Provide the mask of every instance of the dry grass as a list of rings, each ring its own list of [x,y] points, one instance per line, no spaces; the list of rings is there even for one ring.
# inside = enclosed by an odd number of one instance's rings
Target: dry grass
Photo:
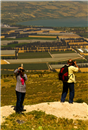
[[[25,105],[41,103],[42,102],[56,101],[60,101],[61,97],[62,89],[62,82],[58,80],[58,73],[42,73],[38,72],[38,73],[35,74],[35,73],[28,74],[28,79],[26,83],[27,87],[27,90],[25,99],[24,103]],[[2,78],[1,81],[2,86],[1,87],[1,104],[2,106],[7,105],[15,105],[16,101],[15,90],[16,81],[15,76],[13,77]],[[87,87],[88,83],[88,73],[76,73],[76,81],[77,81],[75,85],[75,94],[74,101],[77,102],[86,102],[88,105],[88,99],[87,95],[88,91]],[[69,93],[66,98],[67,102],[69,98]],[[10,96],[9,94],[10,92]]]
[[[83,72],[88,72],[88,68],[80,68],[80,71]],[[54,69],[58,72],[61,70],[59,69]]]
[[[2,124],[2,126],[1,130],[10,130],[14,129],[18,130],[22,129],[27,130],[65,130],[76,130],[74,129],[81,130],[87,130],[88,126],[88,121],[74,120],[69,120],[64,118],[60,118],[58,119],[54,116],[50,115],[46,115],[46,114],[40,111],[34,111],[23,115],[13,114],[9,117],[7,118],[5,123]],[[24,105],[37,104],[37,103],[46,102],[50,102],[59,101],[61,97],[62,89],[62,82],[58,80],[57,73],[36,73],[38,74],[33,73],[32,74],[28,74],[28,81],[26,82],[27,86],[27,90],[26,95],[24,102]],[[1,79],[2,86],[1,89],[1,102],[2,106],[7,105],[15,105],[16,103],[15,87],[16,83],[15,77],[9,77]],[[88,73],[76,73],[76,78],[77,82],[75,85],[75,94],[74,101],[77,102],[82,103],[80,102],[85,102],[88,104],[88,82]],[[21,124],[17,123],[17,120],[20,120],[24,122]],[[68,102],[69,96],[69,95],[67,95],[66,99]]]
[[[80,38],[80,36],[76,35],[65,35],[61,36],[57,36],[60,38]]]
[[[80,68],[80,71],[83,72],[88,72],[88,68]]]
[[[42,38],[56,38],[56,36],[39,36],[33,35],[29,35],[29,37],[33,37]]]

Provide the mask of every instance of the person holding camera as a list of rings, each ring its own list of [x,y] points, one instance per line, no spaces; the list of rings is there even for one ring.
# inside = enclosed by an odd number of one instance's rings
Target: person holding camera
[[[16,113],[22,114],[21,113],[22,111],[26,111],[27,110],[23,109],[23,102],[25,97],[26,89],[26,85],[25,81],[27,80],[27,76],[28,75],[24,74],[24,70],[25,71],[23,67],[20,67],[14,71],[14,73],[16,77],[17,82],[16,85],[16,90],[15,88],[16,92],[17,101],[16,104]]]
[[[74,72],[78,72],[79,70],[79,68],[77,64],[76,65],[76,61],[74,61],[71,59],[69,59],[67,63],[69,67],[68,68],[68,76],[69,78],[67,82],[63,82],[63,90],[61,98],[61,102],[64,102],[68,92],[68,88],[70,90],[69,99],[69,103],[73,103],[74,93],[74,84],[76,81],[75,82],[75,77]]]

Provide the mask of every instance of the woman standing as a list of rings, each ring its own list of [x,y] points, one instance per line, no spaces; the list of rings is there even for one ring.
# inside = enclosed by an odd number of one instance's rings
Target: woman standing
[[[19,114],[23,111],[27,111],[24,109],[23,108],[23,102],[25,97],[26,89],[26,85],[25,81],[27,80],[27,76],[28,75],[24,74],[24,70],[23,67],[20,67],[14,71],[14,73],[16,76],[17,83],[16,84],[16,90],[15,88],[16,92],[17,99],[16,106],[16,113],[20,113]]]

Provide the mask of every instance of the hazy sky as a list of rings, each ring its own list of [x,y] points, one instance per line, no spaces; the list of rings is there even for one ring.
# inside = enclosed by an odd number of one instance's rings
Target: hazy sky
[[[0,1],[5,2],[31,2],[29,1],[33,2],[37,2],[37,1],[41,2],[45,1],[43,2],[48,1],[53,1],[51,0],[0,0]]]
[[[51,1],[49,2],[54,1],[60,1],[58,0],[0,0],[0,2],[44,2]],[[88,0],[71,0],[74,1],[80,1],[88,3]],[[66,0],[62,0],[65,2],[66,2]]]

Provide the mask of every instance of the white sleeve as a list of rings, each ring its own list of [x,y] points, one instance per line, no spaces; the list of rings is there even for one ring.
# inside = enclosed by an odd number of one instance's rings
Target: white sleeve
[[[73,72],[78,72],[78,67],[74,67],[73,65],[73,70],[72,68]]]
[[[18,71],[18,69],[17,69],[14,71],[15,75]]]
[[[25,80],[27,80],[27,76],[28,75],[24,74]]]

